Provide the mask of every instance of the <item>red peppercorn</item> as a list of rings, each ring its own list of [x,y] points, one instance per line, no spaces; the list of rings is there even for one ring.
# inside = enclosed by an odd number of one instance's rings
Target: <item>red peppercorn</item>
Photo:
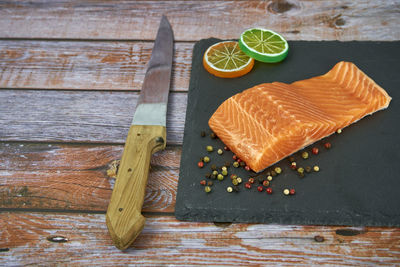
[[[243,161],[239,158],[238,157],[236,161],[239,163]]]
[[[245,187],[248,189],[252,188],[251,187],[251,185],[248,181],[246,184],[245,182]]]
[[[266,190],[266,191],[268,194],[272,194],[272,188],[270,187],[269,186]]]
[[[200,184],[204,186],[205,184],[206,186],[206,180],[202,180],[201,179]]]
[[[234,159],[232,160],[237,160],[239,158],[235,155],[234,154],[232,158]]]
[[[270,182],[268,180],[264,180],[263,182],[263,186],[267,187],[268,185],[269,187]]]
[[[224,146],[224,150],[226,151],[230,151],[230,149],[226,146]]]
[[[263,186],[258,186],[257,189],[260,193],[261,192],[263,191]]]
[[[297,166],[297,163],[296,162],[292,162],[290,167],[292,168],[290,169],[296,170]]]
[[[199,168],[203,168],[204,166],[204,162],[200,161],[199,163],[198,161],[198,166]]]
[[[295,189],[290,189],[289,193],[290,195],[294,195],[295,193]]]
[[[312,153],[315,155],[317,155],[319,153],[319,149],[317,147],[313,147],[312,149]]]
[[[331,143],[327,142],[324,144],[324,146],[326,149],[330,149],[331,147]]]
[[[246,171],[250,171],[250,167],[247,165],[244,167]]]
[[[251,184],[253,184],[255,181],[255,179],[253,178],[249,178],[248,182]]]

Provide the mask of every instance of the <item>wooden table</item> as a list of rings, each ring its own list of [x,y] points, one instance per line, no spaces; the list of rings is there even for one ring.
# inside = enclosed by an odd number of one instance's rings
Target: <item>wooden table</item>
[[[361,228],[347,227],[251,224],[221,224],[180,222],[175,219],[174,210],[182,143],[188,86],[191,68],[192,49],[195,42],[208,37],[237,38],[244,29],[255,26],[261,26],[278,31],[289,40],[400,40],[400,1],[370,1],[364,0],[332,1],[315,0],[301,1],[290,0],[276,1],[139,1],[31,1],[0,1],[0,265],[87,265],[98,264],[108,266],[134,264],[161,265],[165,264],[262,265],[276,264],[283,265],[303,264],[308,266],[321,264],[342,265],[400,265],[400,228],[370,227]],[[105,214],[115,179],[115,163],[120,157],[140,89],[160,18],[162,14],[167,14],[175,34],[175,50],[172,85],[168,110],[168,147],[154,157],[143,210],[147,223],[141,235],[128,251],[122,252],[113,246],[105,224]]]

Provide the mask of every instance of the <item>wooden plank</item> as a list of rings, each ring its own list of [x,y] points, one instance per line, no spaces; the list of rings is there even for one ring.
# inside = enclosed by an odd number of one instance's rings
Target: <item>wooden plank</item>
[[[84,145],[12,143],[0,143],[0,208],[6,208],[17,209],[21,208],[28,209],[75,210],[105,212],[109,203],[115,180],[115,162],[121,158],[123,145]],[[152,157],[150,173],[143,208],[143,212],[174,212],[180,160],[181,147],[167,147],[164,151],[157,153]]]
[[[24,141],[79,142],[124,143],[132,120],[139,92],[73,91],[22,90],[0,90],[0,141]],[[183,136],[187,94],[181,93],[170,93],[167,116],[167,144],[182,144]]]
[[[0,40],[0,88],[66,89],[101,90],[140,90],[143,82],[147,63],[150,59],[153,46],[153,42],[96,42],[46,41]],[[189,82],[192,50],[193,44],[189,43],[176,43],[173,64],[171,91],[187,91]]]
[[[269,265],[299,265],[314,266],[322,264],[331,266],[346,265],[358,266],[395,265],[400,263],[400,229],[379,227],[357,228],[350,229],[342,227],[247,224],[215,225],[211,223],[192,223],[176,221],[173,217],[149,217],[142,233],[131,247],[123,253],[114,247],[107,232],[104,214],[17,213],[3,212],[0,216],[0,250],[0,265],[89,265],[95,263],[112,266],[116,265],[137,264],[154,265],[184,263],[188,265],[236,265],[240,266]],[[48,239],[66,241],[64,242],[52,242]],[[27,258],[26,255],[35,255]]]
[[[115,1],[111,4],[107,1],[54,1],[38,0],[34,1],[23,0],[19,1],[4,1],[0,3],[0,38],[46,38],[150,40],[154,39],[161,15],[167,15],[173,27],[176,41],[192,41],[212,36],[222,38],[237,38],[243,30],[250,27],[261,26],[280,32],[289,40],[299,39],[304,40],[396,40],[400,39],[399,18],[399,5],[398,1],[333,0],[335,1],[315,0],[301,1],[295,0],[245,1]]]

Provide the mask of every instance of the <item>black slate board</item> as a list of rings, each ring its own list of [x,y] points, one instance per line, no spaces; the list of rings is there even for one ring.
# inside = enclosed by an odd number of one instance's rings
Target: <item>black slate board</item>
[[[219,39],[208,39],[197,42],[194,48],[183,145],[175,213],[177,219],[192,221],[275,223],[284,224],[349,225],[358,226],[400,226],[400,152],[399,132],[400,128],[400,42],[381,42],[297,41],[289,42],[290,48],[289,55],[283,62],[274,64],[256,63],[253,70],[245,76],[234,79],[223,79],[212,76],[202,67],[202,58],[204,51]],[[286,158],[278,164],[284,171],[272,181],[273,194],[259,193],[254,185],[249,191],[241,184],[239,193],[227,193],[226,188],[232,184],[228,176],[224,181],[213,180],[212,192],[206,195],[204,187],[199,183],[210,169],[210,164],[202,169],[197,167],[198,159],[206,154],[205,145],[212,145],[216,148],[223,148],[221,140],[199,136],[202,130],[210,131],[207,122],[211,115],[223,101],[233,95],[259,83],[278,81],[287,83],[308,78],[326,73],[338,62],[343,60],[353,62],[388,92],[393,99],[388,109],[375,113],[344,129],[341,135],[335,134],[325,139],[332,143],[331,150],[320,149],[321,153],[306,160],[301,160],[299,155],[295,155],[298,163],[308,165],[318,164],[322,170],[318,173],[312,173],[301,179],[290,167]],[[213,163],[221,165],[227,160],[232,160],[232,152],[226,152],[221,156],[214,152],[210,154]],[[251,174],[242,168],[235,169],[231,167],[228,173],[236,173],[246,181]],[[284,196],[281,191],[285,188],[296,188],[296,194],[292,196]],[[322,143],[318,141],[317,146],[321,147]]]

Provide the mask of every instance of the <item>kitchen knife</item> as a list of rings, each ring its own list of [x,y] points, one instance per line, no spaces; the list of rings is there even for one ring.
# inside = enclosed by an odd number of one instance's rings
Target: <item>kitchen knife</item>
[[[173,49],[173,31],[166,17],[162,17],[144,80],[141,92],[127,137],[122,158],[118,170],[117,177],[107,211],[106,218],[106,223],[113,241],[116,247],[122,250],[128,248],[143,229],[145,222],[145,218],[141,213],[149,171],[151,155],[156,152],[165,148],[166,144],[166,119],[167,105],[172,65]]]

